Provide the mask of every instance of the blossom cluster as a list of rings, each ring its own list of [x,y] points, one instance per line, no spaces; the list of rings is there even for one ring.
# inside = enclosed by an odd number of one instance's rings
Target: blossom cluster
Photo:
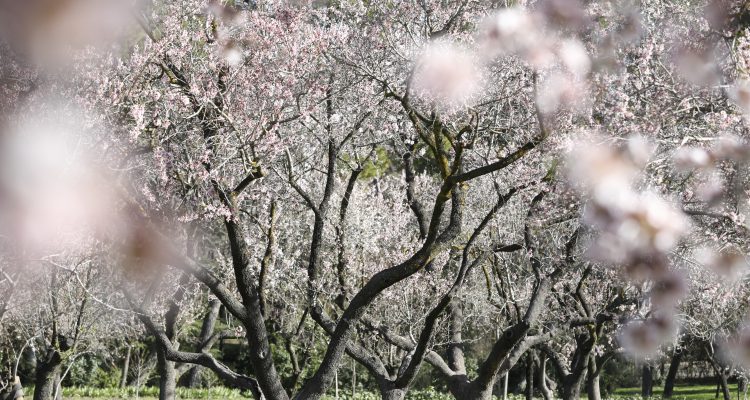
[[[645,319],[638,319],[626,324],[620,333],[622,345],[637,357],[645,357],[657,351],[660,346],[672,340],[677,332],[677,322],[674,318],[675,308],[688,291],[683,276],[671,268],[670,254],[688,231],[689,223],[686,216],[671,202],[654,192],[639,192],[635,185],[639,172],[647,163],[653,150],[652,146],[642,137],[631,137],[622,146],[611,146],[599,143],[581,143],[575,146],[570,161],[570,179],[580,184],[581,191],[588,199],[583,218],[585,223],[595,231],[595,238],[587,250],[588,256],[594,260],[618,266],[624,276],[634,283],[649,286],[648,297],[650,308]]]

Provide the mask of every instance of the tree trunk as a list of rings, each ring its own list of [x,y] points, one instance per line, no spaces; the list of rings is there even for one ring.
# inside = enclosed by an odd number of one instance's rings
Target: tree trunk
[[[737,387],[738,393],[738,400],[740,400],[741,396],[745,394],[747,390],[747,379],[745,375],[741,375],[738,379],[738,383]]]
[[[128,345],[123,367],[122,371],[120,384],[120,388],[124,388],[127,384],[127,378],[129,373],[129,369],[132,350],[132,346]]]
[[[493,397],[494,382],[486,387],[479,385],[475,382],[469,381],[467,377],[463,376],[463,377],[448,382],[448,387],[451,394],[456,400],[491,400]]]
[[[549,388],[547,384],[546,366],[547,360],[546,356],[542,355],[540,360],[539,377],[538,376],[540,390],[544,399],[545,400],[552,400],[553,397],[552,392]]]
[[[175,400],[176,396],[176,372],[174,366],[174,362],[167,360],[163,350],[160,348],[158,351],[158,362],[157,366],[159,375],[159,400]]]
[[[728,375],[722,372],[718,373],[719,378],[719,382],[723,396],[723,400],[732,400],[731,398],[731,394],[729,389],[728,380]]]
[[[663,398],[667,399],[672,397],[676,378],[682,358],[683,352],[680,350],[675,349],[671,360],[669,369],[665,380],[663,394]]]
[[[9,391],[6,394],[0,393],[0,399],[7,400],[23,400],[23,388],[21,384],[19,376],[15,376],[13,383],[10,387]]]
[[[561,386],[561,392],[560,390],[562,400],[580,400],[581,384],[581,379],[568,379],[568,382],[564,382]]]
[[[54,398],[62,369],[62,360],[60,354],[57,350],[49,350],[47,355],[42,359],[37,359],[37,363],[35,381],[35,386],[33,400],[55,400],[62,399],[62,394],[57,392],[57,399]]]
[[[643,398],[646,399],[650,398],[652,396],[653,382],[653,367],[649,365],[643,365],[642,370],[642,388],[641,393]]]
[[[534,378],[534,355],[532,350],[527,353],[526,378],[526,388],[525,392],[526,400],[533,400]]]
[[[381,396],[383,400],[404,400],[406,394],[406,390],[400,389],[391,389],[389,390],[381,391]]]
[[[591,359],[589,362],[588,369],[587,390],[588,400],[601,400],[600,381],[600,375],[597,369],[595,357],[592,355]]]
[[[509,375],[508,377],[509,371],[505,373],[503,380],[503,394],[502,398],[503,400],[507,400],[508,394],[508,381]]]
[[[724,400],[731,400],[731,395],[729,389],[727,380],[729,376],[729,371],[722,365],[719,362],[715,357],[715,353],[712,346],[708,345],[704,348],[710,364],[713,368],[716,375],[718,379],[717,385],[717,389],[716,398],[718,398],[718,393],[720,388],[723,395]]]
[[[215,329],[215,325],[219,315],[221,307],[221,302],[217,299],[213,299],[209,304],[209,309],[204,318],[202,324],[197,352],[208,351],[207,345]],[[200,365],[195,365],[187,372],[187,376],[185,379],[185,386],[192,388],[198,387],[201,367]]]
[[[356,363],[353,359],[352,362],[352,398],[353,400],[356,396],[356,385],[357,381],[356,368]]]

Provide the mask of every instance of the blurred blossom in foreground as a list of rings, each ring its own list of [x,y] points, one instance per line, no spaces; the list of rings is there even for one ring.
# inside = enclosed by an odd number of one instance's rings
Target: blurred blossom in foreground
[[[733,246],[729,246],[719,251],[708,248],[704,248],[697,250],[695,256],[697,261],[720,276],[726,279],[735,280],[740,278],[746,274],[748,267],[747,258],[739,248]]]
[[[683,274],[675,271],[670,271],[655,282],[649,293],[650,300],[652,305],[661,309],[670,309],[674,307],[687,295],[688,289],[687,282]]]
[[[477,98],[481,86],[482,74],[473,55],[469,52],[445,41],[436,41],[426,47],[417,61],[414,70],[410,88],[412,94],[421,99],[434,105],[438,110],[449,113],[470,105]]]
[[[725,357],[731,361],[739,364],[745,368],[750,368],[750,325],[744,323],[744,326],[740,327],[734,335],[726,339],[725,340],[722,347],[723,353],[725,353]]]
[[[733,136],[725,136],[718,138],[717,143],[712,149],[706,149],[698,147],[682,147],[676,151],[674,158],[674,163],[679,170],[686,171],[691,171],[697,169],[711,169],[715,168],[717,162],[725,160],[740,162],[746,162],[750,161],[750,146]]]
[[[750,161],[750,146],[742,142],[739,138],[732,136],[722,136],[719,140],[715,150],[715,154],[718,159],[729,160],[740,162],[745,162]]]
[[[575,145],[569,161],[569,177],[591,198],[584,214],[584,221],[598,230],[597,238],[588,250],[589,256],[598,260],[623,265],[625,273],[635,281],[660,278],[667,269],[666,260],[667,253],[672,250],[687,231],[688,221],[682,212],[655,193],[638,193],[631,186],[654,149],[641,137],[632,137],[624,146],[614,147],[585,143]]]
[[[632,321],[623,326],[619,333],[619,343],[629,354],[639,360],[649,359],[657,356],[661,347],[674,341],[679,331],[679,326],[672,313],[668,312],[657,312],[652,314],[644,320],[638,320]]]
[[[131,216],[123,226],[118,237],[114,238],[122,256],[122,265],[124,276],[131,281],[142,284],[146,284],[155,279],[160,279],[163,274],[165,265],[172,264],[175,260],[172,253],[173,243],[169,243],[164,236],[157,232],[155,228],[139,216]]]
[[[240,65],[244,62],[245,56],[243,43],[233,38],[234,31],[240,30],[246,21],[247,17],[244,11],[235,7],[229,6],[217,0],[210,0],[206,10],[207,14],[212,16],[216,22],[214,31],[215,39],[218,49],[220,55],[227,64],[235,67]]]
[[[728,95],[734,102],[743,112],[747,116],[750,112],[750,83],[746,80],[739,80],[732,85],[728,90]]]
[[[691,147],[681,147],[676,153],[673,159],[676,166],[679,170],[688,171],[695,169],[709,167],[714,161],[713,155],[703,148]]]
[[[576,39],[564,39],[557,48],[557,54],[563,66],[572,73],[575,77],[584,77],[590,72],[592,65],[590,57],[583,43]]]
[[[563,109],[579,112],[584,111],[587,107],[586,94],[588,90],[585,82],[570,74],[558,71],[555,71],[543,79],[537,90],[536,102],[541,113],[546,114],[551,114]]]
[[[631,185],[650,156],[653,148],[640,137],[634,137],[629,140],[627,146],[616,147],[587,140],[580,141],[574,144],[570,155],[568,177],[576,184],[581,185],[583,190],[603,199],[610,197],[610,191],[620,192],[629,191]]]
[[[584,29],[590,22],[580,0],[541,0],[539,4],[540,11],[546,23],[551,26],[564,30],[572,30],[574,31]]]
[[[603,203],[593,198],[584,216],[584,221],[599,230],[598,237],[587,253],[594,259],[624,265],[624,272],[633,280],[637,282],[650,279],[660,279],[667,269],[666,254],[676,246],[682,236],[687,232],[688,224],[686,217],[669,203],[652,193],[615,196]]]
[[[678,50],[674,61],[678,74],[690,83],[700,86],[711,86],[719,83],[719,75],[713,60],[717,57],[706,51],[697,51],[681,46]]]
[[[84,245],[88,237],[112,226],[116,218],[112,211],[114,207],[114,196],[105,177],[99,174],[100,169],[87,136],[76,120],[81,120],[77,114],[66,109],[56,108],[46,113],[45,118],[34,115],[25,116],[0,139],[0,213],[3,219],[3,226],[13,231],[7,233],[30,251],[56,250]]]
[[[22,53],[31,59],[34,63],[48,67],[54,67],[70,62],[73,52],[91,46],[107,46],[121,37],[135,21],[133,17],[134,2],[129,0],[0,0],[0,35]]]
[[[483,21],[477,40],[481,47],[483,54],[490,58],[506,56],[516,54],[525,54],[540,44],[544,37],[539,30],[540,22],[534,15],[519,7],[512,7],[501,10]]]
[[[583,142],[574,146],[569,159],[569,178],[579,186],[583,195],[589,198],[584,214],[584,222],[596,230],[596,235],[587,251],[587,255],[595,260],[619,266],[624,275],[636,284],[651,282],[649,294],[652,310],[647,319],[629,322],[620,332],[620,343],[630,353],[638,359],[654,357],[661,346],[673,340],[678,330],[673,309],[687,293],[687,284],[681,274],[670,270],[670,253],[688,231],[689,225],[687,218],[682,211],[656,193],[636,191],[633,184],[641,169],[645,167],[654,150],[653,146],[642,137],[637,136],[629,139],[623,146],[608,146]]]
[[[143,280],[154,276],[168,260],[166,251],[170,247],[147,221],[141,211],[136,211],[123,195],[117,177],[107,174],[106,161],[95,147],[96,134],[78,121],[87,121],[87,116],[69,108],[49,105],[40,112],[22,116],[0,138],[0,234],[9,237],[26,257],[39,258],[58,252],[75,253],[88,251],[94,243],[103,243],[112,247],[122,258],[126,276]]]

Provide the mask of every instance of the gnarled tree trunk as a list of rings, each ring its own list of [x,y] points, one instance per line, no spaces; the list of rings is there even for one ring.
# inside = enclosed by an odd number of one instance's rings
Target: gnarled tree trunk
[[[158,361],[157,366],[159,377],[159,400],[175,400],[176,396],[176,373],[174,364],[175,363],[166,359],[165,351],[159,347],[158,352]]]
[[[59,384],[62,367],[62,359],[60,353],[55,349],[49,349],[42,359],[38,357],[36,367],[35,386],[33,400],[53,400],[62,399],[62,394],[57,392],[57,386]],[[56,392],[58,396],[55,398]]]
[[[406,395],[407,390],[398,388],[391,384],[380,384],[380,393],[383,400],[404,400]]]
[[[561,385],[560,395],[563,400],[578,400],[580,397],[582,383],[583,379],[569,379]]]
[[[675,349],[671,360],[669,369],[665,380],[663,394],[663,398],[667,399],[672,397],[675,383],[676,376],[682,359],[683,352],[679,349]]]

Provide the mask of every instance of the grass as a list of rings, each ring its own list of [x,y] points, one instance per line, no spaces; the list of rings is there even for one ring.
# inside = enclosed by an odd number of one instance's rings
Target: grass
[[[675,386],[672,400],[715,400],[716,386],[712,385],[699,386],[693,385],[681,385],[679,384]],[[623,398],[641,398],[641,387],[634,388],[624,388],[616,389],[614,397]],[[654,395],[652,398],[656,400],[660,399],[663,391],[663,387],[655,386],[653,390]],[[737,395],[737,388],[736,384],[732,384],[729,389],[735,399]]]
[[[63,389],[64,398],[75,400],[104,400],[127,399],[157,400],[158,396],[158,387],[143,387],[136,393],[135,388],[131,387],[123,389],[111,388],[68,387]],[[177,399],[215,400],[224,399],[248,399],[240,391],[221,387],[206,389],[195,389],[177,388]],[[675,387],[672,400],[714,400],[716,386],[712,385],[699,386],[682,384]],[[407,400],[454,400],[449,394],[438,393],[433,390],[410,391],[407,396]],[[640,387],[616,389],[612,398],[616,400],[641,400]],[[361,392],[353,399],[348,395],[347,391],[343,391],[340,400],[378,400],[380,396],[374,393]],[[655,385],[653,400],[660,400],[663,388]],[[730,385],[733,399],[737,399],[737,385]],[[522,400],[523,396],[511,396],[509,400]],[[333,396],[326,396],[323,400],[333,400]],[[582,400],[586,399],[585,391],[582,395]]]
[[[158,387],[143,387],[136,391],[135,387],[130,387],[122,389],[116,388],[67,387],[63,389],[63,397],[77,400],[108,399],[134,399],[153,400],[158,398]],[[243,396],[239,390],[222,387],[204,389],[197,389],[177,388],[177,398],[182,399],[210,400],[229,399],[243,399],[248,397]]]
[[[143,387],[136,392],[135,388],[129,387],[124,389],[112,388],[66,387],[63,391],[63,398],[74,400],[106,400],[125,399],[156,400],[158,396],[158,387]],[[177,399],[215,400],[224,399],[248,399],[250,396],[243,396],[239,390],[220,387],[206,389],[197,389],[177,388]],[[455,400],[448,394],[438,393],[433,390],[412,390],[407,395],[407,400]],[[338,400],[380,400],[380,394],[359,391],[356,397],[352,398],[347,391],[342,391]],[[323,396],[323,400],[334,400],[334,395]],[[32,393],[27,388],[27,394]]]

